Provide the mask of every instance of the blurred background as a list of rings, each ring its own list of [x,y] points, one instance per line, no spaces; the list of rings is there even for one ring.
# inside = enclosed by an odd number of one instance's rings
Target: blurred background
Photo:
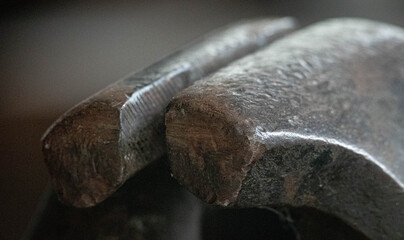
[[[179,48],[186,43],[218,27],[240,19],[267,16],[294,16],[304,25],[327,18],[344,16],[369,18],[404,26],[404,0],[391,1],[387,0],[293,1],[283,0],[261,1],[199,1],[195,0],[181,1],[176,0],[164,1],[144,1],[6,1],[0,4],[0,156],[0,239],[19,239],[27,228],[49,179],[41,154],[40,139],[45,130],[57,117],[80,101],[126,75],[147,66]]]

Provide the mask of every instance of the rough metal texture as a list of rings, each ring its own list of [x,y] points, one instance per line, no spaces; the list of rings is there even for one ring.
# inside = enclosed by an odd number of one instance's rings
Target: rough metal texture
[[[199,81],[176,96],[169,105],[166,117],[166,130],[171,166],[174,176],[195,194],[209,203],[237,207],[258,207],[275,205],[308,206],[337,216],[372,239],[404,239],[404,33],[402,29],[385,24],[357,19],[334,19],[314,25],[275,42],[265,49],[237,61],[203,81]]]
[[[91,206],[102,201],[117,189],[123,182],[148,163],[161,157],[165,153],[164,142],[163,114],[166,106],[173,95],[196,80],[226,65],[232,61],[254,51],[289,32],[296,26],[292,18],[279,18],[248,21],[242,22],[213,33],[192,46],[173,55],[109,87],[81,103],[66,113],[52,125],[43,138],[43,150],[52,181],[61,201],[79,207]]]
[[[101,240],[122,239],[127,240],[131,239],[142,240],[198,240],[200,219],[203,207],[199,200],[183,189],[171,178],[165,162],[157,160],[141,171],[128,181],[105,201],[92,208],[77,208],[61,204],[53,193],[47,198],[46,206],[37,218],[37,222],[31,231],[27,233],[24,239],[41,240],[74,240],[79,239],[88,240],[93,239]]]
[[[316,240],[339,240],[343,239],[362,240],[366,239],[361,234],[349,227],[338,219],[323,214],[312,209],[285,209],[278,211],[271,209],[225,209],[206,204],[178,185],[176,181],[170,177],[170,172],[165,159],[160,159],[150,164],[135,175],[105,201],[92,208],[77,208],[66,206],[60,203],[53,192],[45,198],[44,206],[36,217],[36,221],[25,235],[24,240],[53,240],[57,239],[64,240],[94,239],[101,240],[121,239],[152,240],[253,240],[261,239],[282,240],[301,240],[305,239]],[[298,235],[294,229],[299,229]],[[293,218],[293,224],[289,219]]]

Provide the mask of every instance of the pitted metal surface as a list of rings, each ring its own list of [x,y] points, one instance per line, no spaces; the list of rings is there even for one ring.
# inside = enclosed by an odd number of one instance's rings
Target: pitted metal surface
[[[404,239],[404,67],[404,30],[390,25],[359,19],[334,19],[311,26],[277,41],[267,48],[237,61],[183,91],[171,102],[166,117],[168,145],[174,176],[194,193],[206,201],[224,206],[249,207],[278,205],[301,206],[311,206],[339,217],[372,239]]]
[[[240,23],[221,32],[207,37],[204,41],[174,55],[157,64],[152,66],[130,78],[126,79],[123,83],[136,85],[135,91],[122,107],[120,115],[121,130],[120,137],[121,152],[124,160],[131,163],[127,165],[130,172],[143,166],[152,160],[161,157],[165,154],[164,129],[164,116],[165,108],[171,99],[176,93],[203,77],[226,65],[233,60],[239,58],[264,46],[288,32],[296,24],[292,18],[282,18],[270,22],[266,19],[258,21],[248,21]]]
[[[237,23],[219,30],[153,65],[110,86],[79,104],[59,118],[49,129],[43,138],[43,150],[52,181],[61,201],[79,207],[85,207],[92,206],[102,201],[115,191],[131,176],[149,163],[161,157],[165,153],[164,130],[164,109],[173,95],[196,80],[203,77],[237,59],[260,48],[293,30],[296,25],[292,18],[276,18],[270,19],[251,20]]]

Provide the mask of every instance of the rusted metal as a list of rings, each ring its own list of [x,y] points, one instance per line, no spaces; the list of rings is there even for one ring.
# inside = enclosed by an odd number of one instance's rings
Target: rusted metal
[[[101,239],[128,239],[151,240],[185,240],[198,239],[199,219],[202,209],[200,201],[182,188],[171,177],[164,161],[155,161],[128,181],[105,201],[92,208],[76,208],[59,203],[55,194],[51,193],[46,199],[46,206],[42,211],[31,231],[27,233],[24,239],[39,240]]]
[[[107,88],[76,106],[59,118],[47,132],[43,139],[43,150],[45,157],[45,161],[51,175],[52,182],[61,201],[79,207],[85,207],[94,205],[104,200],[136,172],[151,162],[161,157],[165,152],[164,133],[164,109],[173,95],[196,80],[209,74],[235,60],[264,46],[294,29],[296,23],[290,18],[281,18],[277,19],[266,19],[241,22],[214,33],[195,44]]]
[[[165,159],[160,159],[150,164],[135,175],[105,201],[92,208],[75,208],[60,203],[54,193],[50,190],[44,200],[44,206],[35,218],[36,222],[25,235],[24,240],[33,240],[110,239],[163,240],[243,240],[248,239],[255,240],[260,239],[283,240],[301,240],[305,239],[316,240],[326,239],[331,240],[360,240],[367,239],[335,217],[325,215],[309,209],[290,209],[286,212],[278,211],[271,209],[225,209],[205,204],[183,188],[172,178]],[[294,229],[299,230],[298,235]],[[288,220],[293,217],[293,222]]]
[[[372,239],[404,239],[404,30],[390,25],[359,19],[335,19],[313,25],[279,40],[268,47],[233,63],[183,91],[171,101],[166,114],[166,134],[172,171],[175,178],[192,192],[206,202],[229,207],[243,208],[275,206],[310,207],[337,217]]]

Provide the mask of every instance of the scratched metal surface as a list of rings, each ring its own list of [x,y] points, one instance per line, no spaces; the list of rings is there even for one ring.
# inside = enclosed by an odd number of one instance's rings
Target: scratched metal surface
[[[164,155],[166,151],[164,135],[164,116],[165,108],[174,95],[184,88],[203,77],[226,65],[230,62],[262,47],[291,31],[297,25],[292,18],[252,20],[239,23],[217,34],[214,33],[204,41],[162,61],[131,77],[121,83],[134,86],[134,92],[121,109],[120,117],[121,133],[119,138],[122,157],[126,163],[127,171],[130,175],[136,170],[143,167],[147,163]]]
[[[211,120],[204,118],[207,123],[199,128],[211,128],[212,143],[198,148],[199,136],[187,136],[182,143],[197,146],[188,153],[183,149],[170,149],[172,158],[182,154],[190,157],[189,162],[171,161],[173,172],[177,179],[206,201],[222,205],[248,207],[273,205],[312,206],[338,216],[373,239],[404,239],[404,31],[400,28],[385,24],[359,19],[336,19],[316,24],[279,40],[261,51],[237,61],[206,79],[198,82],[178,95],[171,104],[172,113],[167,113],[166,122],[178,118],[191,119],[192,112],[211,112]],[[229,135],[229,130],[225,128],[226,124],[234,126],[234,144],[240,144],[243,153],[237,152],[221,159],[212,159],[221,155],[220,143],[214,137]],[[167,128],[168,143],[178,141],[178,134]],[[222,125],[212,122],[219,120],[226,122]],[[223,126],[214,130],[213,125]],[[214,131],[224,131],[217,135]]]
[[[104,200],[117,189],[130,177],[148,163],[157,159],[165,153],[163,118],[164,108],[174,94],[194,81],[245,55],[250,53],[293,30],[296,24],[292,18],[247,20],[223,28],[201,39],[192,45],[137,73],[131,75],[85,100],[61,116],[48,130],[42,139],[45,162],[51,175],[51,179],[60,200],[68,204],[80,207],[87,207],[92,206]]]

